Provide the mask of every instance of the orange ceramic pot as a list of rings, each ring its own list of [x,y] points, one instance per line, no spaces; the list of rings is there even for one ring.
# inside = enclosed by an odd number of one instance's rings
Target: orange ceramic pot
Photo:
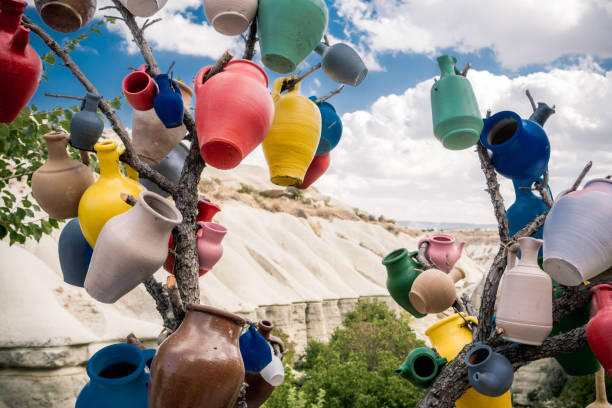
[[[227,170],[235,167],[262,142],[270,129],[274,115],[274,103],[268,91],[268,78],[262,68],[249,60],[235,60],[230,62],[222,72],[214,76],[203,84],[203,79],[212,66],[203,67],[196,77],[194,85],[196,96],[195,119],[201,154],[206,163],[216,168]]]

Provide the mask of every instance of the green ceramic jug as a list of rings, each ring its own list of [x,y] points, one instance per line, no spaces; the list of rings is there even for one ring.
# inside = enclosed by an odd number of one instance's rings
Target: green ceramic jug
[[[315,48],[320,42],[326,30],[328,22],[328,9],[323,0],[260,0],[258,11],[258,30],[263,64],[268,68],[276,72],[284,74],[293,72],[297,67]]]
[[[598,361],[587,344],[583,347],[571,353],[559,355],[555,357],[567,375],[574,376],[582,376],[596,373],[601,367]],[[562,333],[568,332],[589,322],[590,315],[589,310],[590,300],[587,305],[566,315],[558,322],[553,324],[553,328],[549,336],[552,337]],[[560,297],[565,291],[559,287],[557,282],[553,281],[554,292],[553,293],[554,298]]]
[[[414,385],[421,388],[428,388],[438,374],[441,367],[447,363],[447,359],[436,355],[434,351],[425,347],[420,347],[412,351],[405,360],[400,368],[396,369],[394,373],[408,380]]]
[[[446,54],[437,59],[442,74],[439,80],[435,82],[431,90],[431,101],[434,133],[437,139],[441,141],[444,147],[451,150],[460,150],[468,148],[476,144],[480,138],[480,134],[484,125],[473,90],[467,78],[460,75],[455,67],[456,59]]]
[[[420,269],[423,267],[414,260],[419,251],[409,252],[404,248],[393,251],[382,259],[382,264],[386,267],[388,275],[386,284],[390,294],[395,301],[403,308],[417,318],[425,317],[425,314],[418,312],[411,303],[409,299],[409,294],[414,281],[418,275],[414,268]]]

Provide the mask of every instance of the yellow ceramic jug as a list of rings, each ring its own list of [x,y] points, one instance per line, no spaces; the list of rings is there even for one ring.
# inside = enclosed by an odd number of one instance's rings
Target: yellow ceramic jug
[[[425,333],[440,355],[450,361],[462,350],[464,346],[472,341],[472,333],[466,326],[465,320],[458,314],[455,314],[439,321],[428,328]],[[457,408],[512,408],[511,395],[510,391],[498,397],[489,397],[479,393],[471,387],[454,403]],[[478,324],[477,318],[468,315],[465,319],[475,324]]]
[[[321,115],[317,105],[299,93],[300,82],[298,82],[293,89],[282,95],[280,94],[283,83],[295,77],[284,78],[280,77],[275,81],[271,92],[275,105],[275,112],[273,122],[270,130],[262,144],[264,152],[270,171],[270,178],[272,183],[282,186],[291,186],[301,184],[307,169],[312,161],[319,143],[321,132]]]
[[[119,162],[119,153],[116,142],[110,141],[106,141],[95,144],[94,149],[97,153],[100,169],[100,179],[87,189],[79,201],[78,214],[79,222],[84,236],[90,245],[94,247],[98,236],[103,226],[109,219],[132,208],[120,198],[120,193],[126,193],[138,198],[141,191],[145,190],[143,186],[138,183],[137,173],[131,169],[128,174],[136,179],[129,178],[120,173]]]

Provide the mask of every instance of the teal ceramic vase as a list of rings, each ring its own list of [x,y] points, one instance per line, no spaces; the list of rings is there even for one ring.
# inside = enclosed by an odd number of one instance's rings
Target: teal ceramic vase
[[[424,388],[428,388],[438,374],[441,367],[447,363],[447,358],[439,357],[432,349],[421,347],[412,351],[405,360],[401,367],[395,370],[395,374],[400,376],[408,380],[417,387]]]
[[[395,301],[403,308],[417,318],[425,317],[425,314],[418,312],[409,299],[409,294],[414,281],[419,274],[414,270],[422,268],[413,258],[419,253],[416,251],[409,253],[405,248],[396,250],[384,257],[382,261],[387,270],[388,276],[386,284],[390,294]]]
[[[446,54],[437,59],[441,72],[441,77],[433,86],[431,90],[431,102],[434,132],[437,139],[441,141],[444,147],[451,150],[461,150],[473,146],[478,142],[483,125],[476,98],[472,88],[467,78],[458,74],[455,67],[456,59]]]
[[[258,11],[258,27],[262,59],[263,64],[268,68],[279,73],[286,74],[295,71],[297,67],[315,48],[320,42],[326,30],[328,22],[328,10],[324,0],[260,0]]]

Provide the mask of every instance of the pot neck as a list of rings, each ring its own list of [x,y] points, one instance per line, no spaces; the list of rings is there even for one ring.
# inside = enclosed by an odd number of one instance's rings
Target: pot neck
[[[206,241],[216,243],[220,243],[223,239],[227,232],[227,230],[222,226],[218,224],[209,222],[196,222],[202,229],[202,234],[200,238]]]
[[[538,261],[537,259],[539,250],[541,245],[543,241],[539,239],[528,237],[519,238],[519,244],[521,252],[521,258],[519,264],[521,266],[531,266],[535,267],[539,269]]]
[[[173,204],[154,193],[146,191],[140,194],[135,206],[133,207],[132,211],[137,211],[142,219],[150,220],[142,223],[143,232],[148,236],[154,236],[160,233],[167,234],[176,226],[182,222],[182,216],[174,206]]]
[[[239,71],[243,75],[251,77],[259,82],[267,88],[269,84],[269,80],[267,75],[261,67],[255,63],[249,60],[240,59],[232,61],[228,64],[224,70],[228,72]]]
[[[441,71],[442,77],[449,76],[455,76],[455,65],[457,61],[455,57],[444,55],[437,58],[438,65]]]
[[[405,267],[412,269],[416,268],[421,266],[415,261],[414,257],[418,254],[418,251],[408,252],[404,249],[402,250],[394,251],[388,256],[392,258],[388,261],[385,260],[384,264],[387,268],[388,275],[391,277],[395,277],[403,275],[405,272]]]
[[[69,159],[66,149],[68,138],[64,134],[57,132],[52,132],[43,136],[47,145],[48,155],[48,160],[51,161],[60,160],[64,160]]]
[[[117,150],[117,142],[102,142],[96,144],[94,148],[97,154],[100,170],[100,177],[103,179],[112,179],[122,177],[119,168],[119,154]]]
[[[20,25],[21,17],[24,14],[27,3],[17,0],[0,0],[0,30],[9,33],[14,33]]]
[[[323,56],[329,47],[324,43],[322,42],[318,44],[315,49],[315,52],[320,55]]]
[[[522,189],[525,188],[531,188],[534,182],[533,180],[512,180],[515,192],[515,196],[517,200],[520,199],[525,199],[534,197],[537,198],[530,189]]]
[[[101,99],[101,96],[91,93],[88,92],[85,97],[81,110],[83,110],[96,113],[97,111],[98,106]]]
[[[270,338],[270,334],[274,327],[273,323],[267,320],[263,320],[258,322],[257,327],[257,331],[267,340],[271,339]]]
[[[187,335],[192,335],[201,336],[202,340],[214,334],[223,337],[229,337],[232,343],[238,345],[238,341],[242,327],[246,322],[238,316],[223,310],[204,305],[188,304],[186,317],[179,328],[182,331],[187,331]]]
[[[198,212],[196,218],[196,222],[211,222],[215,214],[222,210],[221,208],[215,204],[204,200],[199,200],[197,204]]]
[[[612,308],[612,285],[606,284],[601,284],[603,285],[598,285],[592,288],[591,291],[595,300],[597,307],[598,312],[604,309],[608,308]]]
[[[551,115],[555,113],[556,111],[545,103],[542,102],[538,102],[536,110],[532,114],[528,119],[538,124],[543,127],[545,123]]]

